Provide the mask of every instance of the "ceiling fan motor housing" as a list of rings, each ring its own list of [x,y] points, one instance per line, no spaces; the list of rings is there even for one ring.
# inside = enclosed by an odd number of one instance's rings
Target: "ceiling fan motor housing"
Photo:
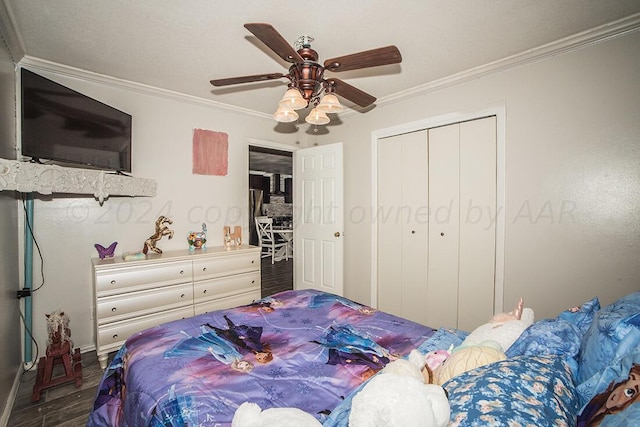
[[[305,60],[302,63],[294,64],[289,68],[289,74],[293,85],[302,91],[303,98],[309,102],[321,92],[324,72],[324,67],[317,63],[318,57],[318,53],[306,45],[297,51],[300,56]]]

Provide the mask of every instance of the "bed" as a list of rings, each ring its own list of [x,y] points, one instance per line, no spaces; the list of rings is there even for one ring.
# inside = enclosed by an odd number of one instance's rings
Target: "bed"
[[[295,407],[312,414],[321,422],[356,388],[381,369],[391,360],[405,356],[433,335],[433,329],[371,308],[331,294],[310,290],[282,292],[249,305],[205,314],[169,323],[143,331],[130,337],[114,357],[105,372],[87,426],[175,426],[196,425],[229,426],[237,407],[246,400],[257,403],[264,409],[275,407]]]
[[[228,426],[240,404],[247,401],[257,403],[263,409],[275,407],[299,408],[311,414],[325,427],[347,427],[353,400],[382,368],[392,360],[405,357],[413,348],[424,354],[437,350],[465,347],[465,342],[482,327],[470,332],[444,328],[435,330],[331,294],[307,290],[284,292],[246,306],[211,313],[158,326],[130,337],[106,369],[87,426]],[[515,336],[505,353],[505,359],[457,374],[442,384],[448,395],[451,413],[449,426],[611,426],[636,425],[640,415],[640,292],[634,292],[602,308],[597,297],[562,312],[555,318],[536,320]]]

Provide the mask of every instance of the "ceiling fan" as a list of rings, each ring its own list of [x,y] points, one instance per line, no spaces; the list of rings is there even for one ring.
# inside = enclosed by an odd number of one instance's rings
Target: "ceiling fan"
[[[311,48],[312,36],[301,36],[293,48],[274,27],[266,23],[250,23],[243,25],[282,59],[292,64],[287,73],[272,73],[210,80],[212,86],[224,86],[285,78],[289,80],[289,89],[279,104],[279,110],[273,115],[276,120],[285,122],[297,120],[298,116],[294,111],[311,105],[315,106],[305,121],[315,124],[325,124],[330,121],[325,113],[343,110],[334,93],[362,107],[367,107],[376,101],[375,97],[339,79],[325,76],[325,71],[336,72],[348,71],[399,63],[403,60],[397,46],[388,46],[324,60],[323,64],[318,63],[318,53]],[[324,96],[320,102],[323,91]]]

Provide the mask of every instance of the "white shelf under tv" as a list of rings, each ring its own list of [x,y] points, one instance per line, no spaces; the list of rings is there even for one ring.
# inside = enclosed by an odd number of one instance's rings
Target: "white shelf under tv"
[[[21,192],[35,192],[46,195],[55,193],[82,194],[93,195],[101,204],[110,196],[155,197],[157,190],[157,184],[155,180],[143,178],[139,178],[116,174],[99,170],[84,169],[41,164],[7,159],[0,159],[0,190],[13,190]]]

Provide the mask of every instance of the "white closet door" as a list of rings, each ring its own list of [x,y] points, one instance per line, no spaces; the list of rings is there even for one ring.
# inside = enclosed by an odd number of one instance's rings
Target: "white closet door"
[[[379,140],[378,145],[378,204],[376,213],[378,232],[378,309],[394,314],[402,315],[401,267],[402,253],[402,224],[397,219],[398,207],[402,205],[401,177],[402,165],[401,147],[402,143],[402,135]]]
[[[459,125],[455,124],[428,130],[429,178],[429,202],[430,213],[427,296],[425,307],[428,317],[427,322],[431,327],[456,327],[458,322],[458,267],[459,229],[459,159],[460,155],[459,132]]]
[[[427,324],[428,314],[424,307],[424,302],[427,298],[427,289],[426,285],[428,258],[428,160],[426,131],[403,134],[402,155],[402,198],[403,208],[401,216],[402,228],[402,298],[403,316],[418,323]]]
[[[420,323],[426,323],[426,311],[423,306],[426,295],[428,218],[427,154],[426,130],[391,137],[380,140],[378,146],[378,208],[376,213],[378,226],[378,308],[387,312],[401,316]]]
[[[458,328],[465,330],[472,330],[489,320],[493,314],[493,307],[495,282],[496,212],[496,117],[490,117],[482,119],[460,123],[460,211],[459,287],[458,296]]]

